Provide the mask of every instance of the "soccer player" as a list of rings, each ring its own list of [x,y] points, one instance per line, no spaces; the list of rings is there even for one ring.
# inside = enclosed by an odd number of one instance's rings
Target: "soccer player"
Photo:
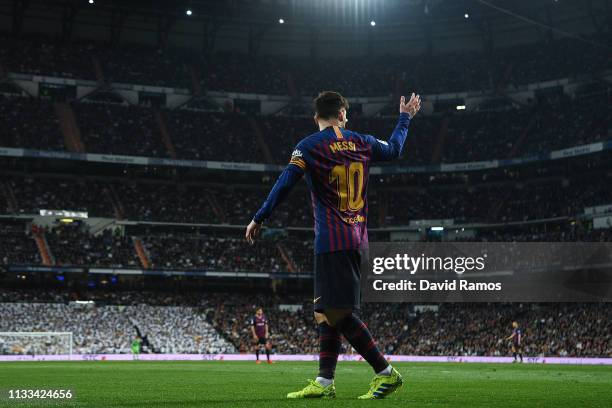
[[[142,342],[141,338],[137,336],[132,342],[131,345],[131,349],[133,356],[133,360],[139,360],[140,353],[141,351],[141,346]]]
[[[512,341],[512,345],[513,363],[517,363],[517,354],[520,359],[521,364],[523,362],[522,347],[522,332],[519,327],[518,322],[514,321],[512,324],[512,334],[505,339]]]
[[[256,310],[255,316],[251,320],[251,330],[255,344],[256,363],[259,364],[262,362],[259,359],[260,349],[263,344],[264,347],[268,364],[272,364],[272,361],[270,359],[270,350],[271,346],[267,339],[268,339],[269,335],[269,329],[268,322],[266,317],[263,313],[263,309],[259,306]]]
[[[399,107],[399,120],[389,140],[385,141],[345,129],[349,104],[343,96],[336,92],[321,92],[314,102],[315,114],[314,118],[319,130],[299,142],[292,153],[289,163],[276,182],[266,200],[246,229],[246,239],[252,245],[260,232],[263,223],[304,175],[311,194],[315,223],[314,315],[319,329],[319,372],[317,378],[300,391],[289,393],[287,398],[335,398],[334,374],[341,345],[341,333],[352,346],[373,368],[375,375],[368,392],[358,398],[363,399],[383,398],[402,386],[402,378],[399,372],[391,367],[375,343],[368,328],[356,315],[360,305],[360,265],[367,258],[368,240],[366,225],[368,212],[367,191],[370,164],[374,161],[395,159],[400,156],[408,131],[410,121],[420,109],[420,97],[413,93],[408,103],[402,95]]]

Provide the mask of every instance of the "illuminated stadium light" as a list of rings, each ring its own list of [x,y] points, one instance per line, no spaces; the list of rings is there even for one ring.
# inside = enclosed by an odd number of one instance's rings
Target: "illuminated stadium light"
[[[469,18],[469,14],[467,13],[465,13],[464,16],[465,19],[468,19]]]
[[[465,110],[466,108],[466,106],[464,105],[457,105],[456,108],[456,110]]]
[[[281,17],[278,21],[279,24],[284,24],[285,22],[286,21],[282,18]]]
[[[433,231],[443,231],[444,229],[444,227],[440,226],[435,226],[430,228],[432,232]]]
[[[376,23],[373,19],[370,23],[370,24],[372,27],[376,26]]]
[[[193,14],[191,9],[187,9],[185,13],[186,13],[187,16],[191,16]]]
[[[94,0],[88,0],[88,3],[92,5],[95,3]]]

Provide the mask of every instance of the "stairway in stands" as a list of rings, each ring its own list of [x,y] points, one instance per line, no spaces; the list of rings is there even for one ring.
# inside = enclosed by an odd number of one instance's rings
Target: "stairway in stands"
[[[440,162],[444,154],[444,147],[450,121],[450,116],[446,115],[442,120],[442,122],[437,133],[436,142],[435,146],[433,150],[430,162],[433,164]]]
[[[151,263],[148,255],[146,249],[145,249],[143,244],[141,238],[137,237],[132,237],[133,242],[135,250],[140,261],[141,265],[144,269],[150,269],[151,267]]]
[[[276,162],[273,157],[270,149],[265,139],[262,131],[258,123],[253,117],[249,117],[248,120],[251,127],[256,137],[256,141],[258,146],[264,157],[266,163],[274,163]]]
[[[9,213],[14,213],[18,211],[18,206],[16,198],[14,192],[10,183],[6,181],[0,181],[0,194],[5,198],[6,204],[6,211]]]
[[[521,133],[517,139],[514,143],[507,157],[510,158],[518,157],[521,152],[524,145],[531,131],[535,125],[538,121],[540,117],[539,113],[535,110],[531,115],[531,116],[526,125],[521,132]]]
[[[155,108],[154,111],[154,116],[159,130],[161,135],[163,145],[165,146],[167,151],[169,155],[172,159],[177,159],[177,154],[169,132],[166,123],[165,117],[159,109]]]
[[[33,238],[37,246],[43,265],[48,266],[54,266],[55,262],[47,241],[43,230],[36,228],[32,231]]]
[[[86,149],[82,139],[80,130],[76,120],[76,117],[73,109],[67,102],[54,102],[54,109],[59,120],[60,128],[64,138],[64,144],[67,150],[71,152],[81,153],[85,153]]]
[[[299,272],[298,268],[297,268],[295,263],[287,250],[281,243],[277,243],[276,246],[277,250],[278,250],[281,257],[285,263],[289,272],[295,273]]]

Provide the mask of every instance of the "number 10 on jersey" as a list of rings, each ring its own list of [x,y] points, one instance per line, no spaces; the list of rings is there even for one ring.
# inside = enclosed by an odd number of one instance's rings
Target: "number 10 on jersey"
[[[338,165],[333,167],[330,174],[329,182],[335,184],[336,188],[336,192],[339,200],[338,207],[340,211],[358,211],[362,209],[364,205],[363,191],[364,181],[364,172],[363,163],[359,162],[352,162],[348,165]]]

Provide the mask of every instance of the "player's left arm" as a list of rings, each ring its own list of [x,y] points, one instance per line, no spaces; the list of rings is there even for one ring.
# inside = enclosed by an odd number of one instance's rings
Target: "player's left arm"
[[[420,104],[421,100],[419,95],[412,94],[410,99],[407,103],[404,96],[401,97],[399,109],[400,113],[398,122],[390,138],[386,141],[377,139],[372,136],[366,136],[372,148],[372,159],[375,161],[386,161],[396,159],[400,156],[405,142],[408,135],[408,129],[411,119],[417,114],[420,109]]]
[[[257,340],[257,337],[255,329],[255,323],[253,318],[251,321],[251,332],[254,340]]]
[[[269,326],[266,320],[265,327],[265,336],[267,340],[269,337]]]
[[[245,235],[246,239],[252,246],[260,232],[264,221],[269,218],[274,210],[286,197],[303,176],[305,168],[305,161],[300,157],[295,157],[295,151],[290,162],[279,177],[262,206],[257,212],[251,222],[247,227]]]

